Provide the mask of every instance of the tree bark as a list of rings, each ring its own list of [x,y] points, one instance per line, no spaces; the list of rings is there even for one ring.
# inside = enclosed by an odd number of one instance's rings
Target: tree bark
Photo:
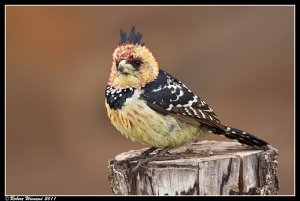
[[[140,154],[144,149],[131,151],[122,153],[116,156],[114,160],[109,160],[109,179],[111,183],[112,193],[120,195],[274,195],[278,194],[279,186],[277,171],[277,160],[278,152],[275,148],[271,147],[267,150],[258,150],[236,142],[221,141],[203,141],[198,143],[194,143],[190,145],[174,149],[169,152],[171,156],[177,156],[181,158],[173,160],[164,159],[159,161],[153,161],[141,166],[134,174],[128,174],[136,165],[138,161],[133,161],[119,166],[116,161],[127,159]]]

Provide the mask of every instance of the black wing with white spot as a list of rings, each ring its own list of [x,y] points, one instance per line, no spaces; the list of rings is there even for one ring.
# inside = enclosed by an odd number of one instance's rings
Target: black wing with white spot
[[[205,126],[212,132],[219,135],[223,135],[229,138],[238,140],[240,142],[247,145],[260,147],[267,148],[268,143],[263,140],[258,138],[251,134],[235,128],[227,126],[222,125],[220,121],[216,115],[213,111],[208,105],[185,86],[182,82],[165,72],[160,70],[159,74],[156,80],[148,84],[143,88],[144,92],[141,96],[153,110],[165,115],[171,115],[183,120],[184,121],[193,124],[199,125],[200,124]]]
[[[167,114],[175,116],[191,123],[197,123],[205,124],[213,133],[221,130],[222,134],[226,128],[221,124],[219,119],[210,107],[202,100],[191,91],[180,81],[164,71],[160,70],[159,74],[156,80],[152,82],[147,84],[144,88],[144,92],[141,96],[141,98],[145,99],[150,107],[158,112],[162,114]]]

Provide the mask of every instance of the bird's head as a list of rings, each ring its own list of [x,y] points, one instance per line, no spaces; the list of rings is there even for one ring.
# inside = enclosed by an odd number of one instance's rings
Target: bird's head
[[[138,32],[135,34],[135,27],[132,27],[131,31],[127,36],[126,32],[121,30],[120,33],[121,39],[118,46],[115,50],[113,54],[113,60],[110,74],[108,84],[113,86],[117,88],[139,88],[143,87],[148,83],[156,79],[159,72],[159,67],[157,62],[152,54],[142,41],[141,43],[142,34]]]

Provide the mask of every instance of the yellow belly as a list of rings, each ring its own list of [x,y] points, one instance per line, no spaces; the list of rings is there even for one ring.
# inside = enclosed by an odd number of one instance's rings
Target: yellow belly
[[[174,147],[182,145],[198,139],[204,134],[202,130],[197,126],[190,124],[186,123],[171,116],[167,115],[162,115],[149,108],[146,103],[142,100],[137,100],[133,102],[128,104],[124,105],[121,110],[117,109],[115,110],[110,108],[105,100],[105,104],[107,109],[108,115],[113,125],[124,135],[129,138],[133,141],[137,141],[147,145],[162,148],[169,146]]]

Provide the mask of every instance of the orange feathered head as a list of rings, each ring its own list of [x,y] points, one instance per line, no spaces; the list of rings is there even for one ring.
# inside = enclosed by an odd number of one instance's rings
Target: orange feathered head
[[[119,45],[115,50],[113,54],[113,60],[110,74],[108,84],[114,86],[118,88],[139,88],[143,87],[148,83],[154,80],[157,76],[159,71],[159,67],[157,62],[151,52],[145,46],[143,42],[141,42],[142,34],[138,32],[135,34],[135,27],[133,26],[129,35],[127,36],[126,32],[122,30],[120,32],[121,40],[119,41]]]

